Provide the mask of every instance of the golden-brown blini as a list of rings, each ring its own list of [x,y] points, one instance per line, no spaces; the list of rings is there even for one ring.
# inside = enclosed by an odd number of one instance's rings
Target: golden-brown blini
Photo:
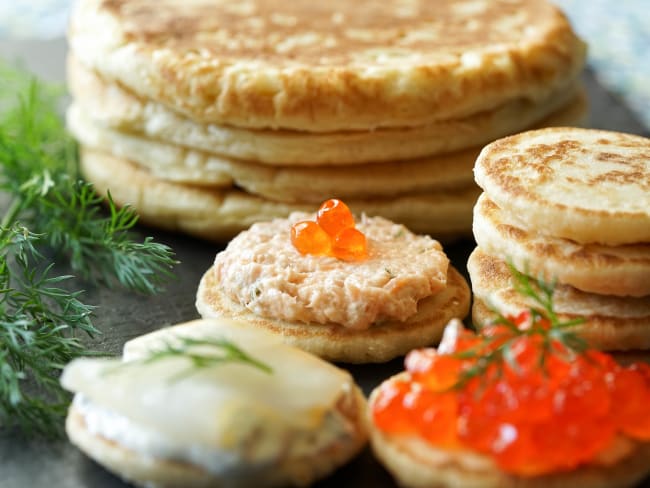
[[[319,155],[318,148],[309,148],[310,154],[301,165],[269,165],[227,157],[208,151],[189,148],[181,143],[170,143],[147,137],[142,134],[108,128],[91,120],[84,112],[84,106],[75,102],[69,108],[67,114],[67,127],[83,146],[111,154],[116,157],[128,159],[160,179],[212,188],[229,189],[236,187],[250,194],[281,202],[312,202],[319,203],[333,195],[343,199],[386,198],[408,194],[452,190],[474,185],[472,171],[480,146],[445,154],[414,159],[355,164],[329,165],[316,165],[310,155]],[[540,127],[570,124],[579,125],[587,111],[584,93],[572,98],[568,104],[540,122]],[[407,142],[401,142],[398,147],[408,146]],[[154,127],[160,124],[151,122]]]
[[[80,165],[82,173],[92,183],[100,194],[105,195],[109,192],[117,206],[130,205],[136,209],[143,223],[216,241],[225,241],[256,222],[287,216],[294,211],[311,211],[315,205],[302,203],[284,203],[249,194],[237,189],[220,190],[178,183],[157,178],[150,172],[126,159],[112,156],[108,153],[82,148]],[[464,187],[425,193],[410,193],[389,198],[370,198],[346,199],[350,207],[355,213],[365,213],[369,215],[381,215],[403,224],[416,232],[433,234],[440,240],[449,240],[470,234],[472,209],[480,190],[474,184]]]
[[[523,227],[551,237],[565,238],[584,244],[598,243],[612,246],[650,242],[650,139],[641,136],[617,132],[569,127],[555,127],[524,132],[500,139],[484,147],[475,164],[474,172],[476,181],[490,199],[514,222],[520,222]]]
[[[558,283],[572,286],[585,292],[606,295],[643,297],[650,294],[650,242],[615,246],[608,246],[597,244],[581,244],[571,240],[544,235],[513,220],[483,193],[474,208],[473,231],[478,246],[484,253],[502,260],[508,260],[518,269],[535,277],[541,277],[548,281],[555,279]]]
[[[84,114],[99,126],[132,135],[204,151],[239,160],[253,161],[272,166],[345,166],[376,162],[388,162],[450,153],[472,147],[478,150],[486,143],[503,136],[529,128],[559,125],[580,125],[574,117],[558,117],[559,114],[570,114],[580,89],[578,79],[560,88],[542,100],[514,99],[492,109],[474,113],[462,118],[447,119],[421,126],[392,128],[380,128],[373,130],[340,130],[333,132],[316,132],[241,128],[222,124],[203,124],[186,117],[164,105],[135,95],[120,84],[108,82],[70,57],[68,61],[68,87]]]

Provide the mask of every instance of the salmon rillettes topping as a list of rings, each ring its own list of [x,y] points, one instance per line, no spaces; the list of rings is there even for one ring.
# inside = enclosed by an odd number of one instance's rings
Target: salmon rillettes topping
[[[212,271],[220,293],[259,316],[301,323],[335,324],[360,331],[383,321],[404,321],[417,313],[419,301],[442,291],[446,286],[449,261],[440,244],[429,236],[415,235],[404,226],[380,217],[361,217],[354,228],[347,226],[355,221],[345,206],[323,206],[318,214],[294,213],[287,218],[257,223],[234,238],[224,251],[217,254]],[[332,229],[338,229],[337,240],[331,238]],[[309,249],[297,248],[295,241]],[[362,243],[353,235],[362,235]]]
[[[500,470],[516,476],[528,477],[573,470],[585,464],[611,464],[631,454],[636,442],[650,442],[650,365],[643,363],[622,367],[608,354],[589,349],[577,352],[547,333],[552,330],[548,320],[527,311],[515,317],[506,317],[508,324],[487,325],[478,335],[457,324],[448,326],[440,348],[413,350],[405,359],[406,372],[385,381],[374,393],[371,408],[372,420],[378,429],[388,435],[416,436],[435,448],[461,454],[468,451],[482,454],[491,459]],[[527,334],[520,331],[534,329],[535,333]],[[521,329],[513,333],[512,324]]]

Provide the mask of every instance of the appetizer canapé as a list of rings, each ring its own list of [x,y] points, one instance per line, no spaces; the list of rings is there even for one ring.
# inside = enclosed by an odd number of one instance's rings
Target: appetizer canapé
[[[449,263],[441,245],[429,236],[415,235],[403,226],[379,217],[360,217],[356,222],[346,205],[336,199],[324,203],[317,215],[293,214],[288,218],[255,224],[232,240],[225,250],[217,255],[214,264],[204,275],[197,294],[197,308],[203,317],[223,316],[240,319],[251,326],[271,330],[284,340],[328,359],[350,362],[371,362],[384,361],[405,353],[412,348],[439,342],[444,325],[452,318],[466,316],[470,299],[466,282]]]
[[[572,329],[574,323],[561,321],[553,314],[550,288],[538,293],[528,278],[518,275],[540,307],[523,312],[516,316],[500,317],[477,334],[463,328],[459,322],[449,324],[438,349],[413,350],[406,358],[406,371],[387,380],[371,394],[369,413],[373,450],[402,486],[441,487],[521,487],[576,486],[582,488],[632,486],[650,473],[650,417],[646,414],[650,401],[650,366],[642,362],[622,367],[609,355],[589,348]]]
[[[247,329],[233,322],[212,320],[192,322],[161,330],[133,340],[126,344],[124,361],[113,359],[78,359],[67,366],[62,379],[63,385],[76,394],[68,416],[66,428],[72,442],[95,460],[120,476],[138,485],[163,487],[222,486],[233,487],[307,485],[326,475],[352,458],[365,445],[366,429],[362,422],[365,400],[349,373],[302,351],[283,344],[265,331]]]

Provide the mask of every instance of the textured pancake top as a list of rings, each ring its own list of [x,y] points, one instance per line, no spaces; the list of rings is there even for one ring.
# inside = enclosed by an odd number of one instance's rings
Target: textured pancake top
[[[552,128],[526,132],[499,140],[485,147],[477,160],[474,171],[477,182],[498,206],[528,228],[551,236],[568,238],[583,243],[601,243],[611,245],[642,242],[650,242],[650,139],[633,135],[606,131],[572,128]]]
[[[70,40],[73,51],[86,64],[134,89],[138,93],[168,104],[200,120],[258,127],[270,126],[314,130],[366,128],[382,125],[412,125],[489,108],[515,97],[539,97],[574,77],[583,64],[584,47],[562,14],[553,5],[542,0],[405,0],[375,1],[251,0],[236,2],[225,0],[194,0],[182,2],[167,0],[81,0],[71,21]],[[374,120],[379,114],[389,117],[385,120]]]
[[[546,22],[553,10],[544,2],[531,2],[522,9],[522,1],[403,1],[379,2],[336,0],[321,3],[310,0],[254,0],[235,2],[231,0],[104,0],[99,7],[120,19],[126,40],[146,42],[161,48],[206,50],[224,60],[261,59],[275,66],[305,64],[316,66],[340,66],[350,64],[393,64],[408,63],[413,56],[435,58],[449,51],[481,48],[486,44],[513,44],[536,35],[540,17]]]

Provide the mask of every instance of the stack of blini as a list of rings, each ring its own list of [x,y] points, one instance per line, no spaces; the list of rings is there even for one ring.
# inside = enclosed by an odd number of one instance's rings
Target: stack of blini
[[[532,127],[576,123],[584,116],[585,102],[579,83],[586,48],[562,13],[546,0],[477,1],[473,0],[357,2],[296,0],[282,3],[270,0],[196,0],[188,2],[149,0],[81,0],[72,15],[69,32],[69,84],[74,100],[68,112],[69,127],[82,145],[82,171],[101,193],[109,191],[117,204],[132,204],[146,223],[217,240],[226,239],[255,222],[288,215],[292,211],[309,211],[313,204],[334,196],[345,199],[355,213],[377,214],[442,239],[470,233],[472,208],[478,194],[470,173],[480,147],[499,137]]]
[[[476,324],[482,324],[494,317],[494,309],[504,314],[516,313],[533,304],[513,288],[507,261],[519,271],[547,282],[557,281],[553,298],[559,318],[565,321],[584,316],[585,322],[574,329],[593,347],[611,351],[648,351],[650,347],[650,140],[639,136],[605,131],[570,128],[555,128],[527,132],[499,140],[485,147],[476,162],[475,171],[476,182],[485,190],[475,206],[473,228],[478,247],[469,258],[468,267],[474,294],[473,319]]]

